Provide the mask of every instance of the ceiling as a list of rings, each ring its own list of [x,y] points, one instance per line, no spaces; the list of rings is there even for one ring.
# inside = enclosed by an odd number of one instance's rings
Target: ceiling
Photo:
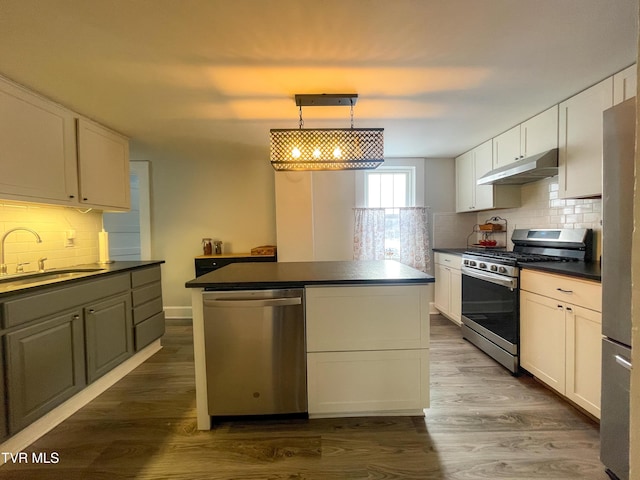
[[[355,110],[355,127],[384,127],[386,157],[454,157],[636,61],[638,0],[89,0],[0,0],[0,73],[132,138],[133,157],[151,159],[159,154],[177,160],[253,159],[268,158],[269,128],[297,128],[299,118],[293,95],[300,93],[357,93],[359,97]],[[302,110],[306,127],[349,127],[349,112],[346,107],[308,107]]]

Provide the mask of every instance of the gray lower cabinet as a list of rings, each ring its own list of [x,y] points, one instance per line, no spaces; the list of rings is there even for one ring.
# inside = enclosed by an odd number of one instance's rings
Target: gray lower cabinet
[[[72,310],[54,316],[32,325],[9,333],[5,336],[6,358],[8,411],[9,429],[11,433],[17,432],[82,389],[85,385],[84,339],[81,310]]]
[[[91,383],[125,360],[133,354],[133,341],[131,317],[131,302],[129,294],[125,293],[85,307],[84,311],[86,346],[86,362],[87,382]]]
[[[5,297],[0,302],[0,441],[24,428],[130,357],[138,350],[164,334],[164,315],[162,309],[160,266],[154,265],[71,283],[38,289]]]
[[[3,342],[0,342],[0,442],[8,436],[7,415],[8,414],[7,407],[7,396],[5,390],[4,374],[5,370],[4,359],[5,358],[4,353]]]
[[[154,266],[144,269],[136,270],[131,273],[132,295],[134,334],[135,351],[137,351],[143,348],[164,334],[165,330],[165,321],[163,309],[161,282],[161,273],[160,266]]]

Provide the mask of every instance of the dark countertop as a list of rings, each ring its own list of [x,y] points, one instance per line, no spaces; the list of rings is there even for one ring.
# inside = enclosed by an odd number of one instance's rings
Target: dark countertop
[[[469,250],[469,248],[433,248],[432,250],[435,252],[445,253],[457,255],[461,255],[465,252]]]
[[[450,254],[461,255],[466,252],[474,252],[485,253],[492,250],[497,251],[503,251],[507,250],[503,247],[486,249],[487,248],[469,246],[464,248],[442,248],[440,247],[431,249],[435,252],[448,253]]]
[[[379,261],[336,261],[314,262],[262,262],[234,263],[201,276],[186,283],[186,288],[205,288],[209,290],[238,290],[276,288],[298,288],[311,285],[378,285],[401,284],[425,284],[435,282],[434,277],[392,260],[383,260]]]
[[[582,262],[534,262],[521,264],[521,268],[535,270],[564,275],[591,280],[601,281],[601,266],[599,262]]]
[[[88,271],[70,278],[56,278],[45,280],[39,280],[26,284],[23,283],[19,284],[12,283],[13,280],[19,281],[24,281],[25,276],[21,276],[11,275],[7,277],[0,277],[0,298],[23,293],[32,293],[53,286],[58,287],[98,277],[137,269],[164,263],[164,260],[150,260],[148,261],[117,261],[107,264],[101,264],[97,263],[77,265],[72,267],[67,267],[47,270],[47,273],[51,273],[68,271],[72,269],[100,269],[95,271]],[[27,274],[36,272],[26,272]]]

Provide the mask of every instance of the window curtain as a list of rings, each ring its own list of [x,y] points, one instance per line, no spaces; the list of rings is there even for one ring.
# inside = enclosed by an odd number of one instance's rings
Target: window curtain
[[[429,271],[431,262],[428,229],[428,209],[424,207],[406,207],[400,209],[399,217],[400,231],[400,262],[410,266],[426,273]]]
[[[431,262],[428,229],[428,209],[424,207],[405,207],[396,209],[372,208],[358,208],[354,209],[355,218],[354,223],[354,260],[372,260],[393,259],[424,272],[429,272]],[[390,240],[392,248],[385,244],[385,240]],[[393,217],[397,217],[397,222],[393,222]],[[391,221],[387,222],[387,214]]]
[[[384,254],[385,246],[385,210],[380,208],[357,208],[353,210],[355,215],[354,228],[354,260],[381,260],[385,258]]]

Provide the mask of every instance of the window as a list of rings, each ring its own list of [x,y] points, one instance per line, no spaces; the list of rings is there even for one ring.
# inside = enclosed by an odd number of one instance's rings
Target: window
[[[415,206],[415,186],[416,168],[411,166],[403,167],[390,167],[382,166],[374,170],[365,172],[364,179],[364,205],[368,208],[385,208],[385,258],[400,260],[400,239],[399,208]]]

